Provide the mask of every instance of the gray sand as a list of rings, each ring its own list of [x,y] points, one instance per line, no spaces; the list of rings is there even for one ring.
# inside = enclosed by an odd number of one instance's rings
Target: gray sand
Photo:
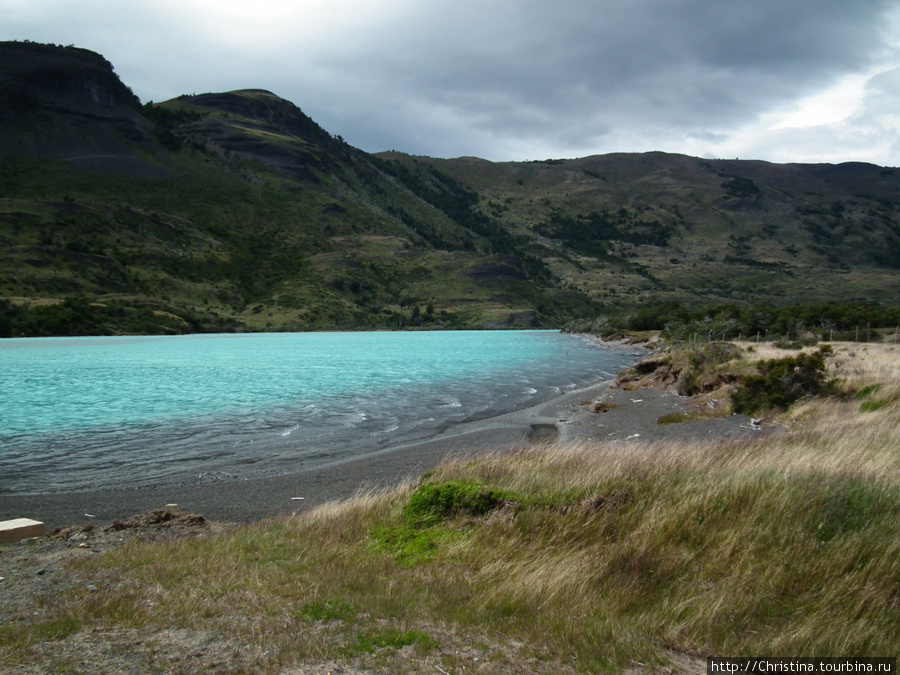
[[[212,521],[247,522],[298,512],[331,501],[345,499],[362,490],[387,488],[416,478],[448,457],[466,456],[538,442],[650,442],[664,438],[699,439],[740,435],[755,436],[771,431],[750,429],[749,418],[742,416],[662,426],[655,424],[658,417],[681,409],[689,401],[670,392],[647,389],[628,391],[611,388],[608,381],[566,394],[533,407],[474,422],[456,425],[436,438],[379,451],[354,460],[316,467],[293,474],[250,480],[227,481],[190,486],[166,486],[87,492],[0,496],[0,520],[25,517],[43,521],[48,529],[59,526],[89,523],[101,525],[174,503],[184,511],[201,514]],[[592,413],[590,403],[601,400],[618,406],[607,412]]]

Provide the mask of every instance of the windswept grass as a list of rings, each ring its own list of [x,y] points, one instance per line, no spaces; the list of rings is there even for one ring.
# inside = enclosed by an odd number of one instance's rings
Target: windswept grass
[[[890,401],[874,412],[861,411],[855,395],[810,401],[790,409],[785,433],[757,441],[732,442],[531,446],[443,465],[415,484],[323,507],[305,516],[253,525],[219,537],[154,544],[128,543],[107,555],[81,563],[101,591],[75,592],[61,602],[42,635],[52,635],[57,627],[173,627],[219,632],[253,648],[259,672],[273,672],[296,663],[344,658],[398,672],[456,672],[453,642],[476,634],[494,645],[490,672],[508,672],[528,658],[532,672],[616,672],[632,662],[663,665],[672,649],[700,655],[843,656],[900,654],[900,418],[897,414],[898,349],[867,344],[864,351],[838,347],[835,367],[846,391],[881,385],[869,394]],[[6,651],[7,662],[28,655],[22,639]]]

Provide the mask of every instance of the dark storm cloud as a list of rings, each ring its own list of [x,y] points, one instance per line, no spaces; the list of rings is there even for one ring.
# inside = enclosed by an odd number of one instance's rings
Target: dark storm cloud
[[[128,3],[100,0],[72,3],[61,0],[0,0],[0,27],[3,37],[73,43],[104,53],[141,98],[159,100],[183,93],[251,87],[268,88],[298,105],[331,132],[368,151],[392,149],[439,156],[476,155],[495,160],[573,156],[614,151],[668,150],[701,154],[745,149],[749,152],[788,151],[795,141],[797,155],[831,137],[843,153],[852,152],[853,136],[864,131],[868,138],[896,136],[893,110],[877,113],[895,100],[900,83],[887,73],[900,65],[897,53],[898,0],[427,0],[326,0],[237,2],[233,0],[136,0]],[[838,127],[766,130],[760,121],[833,86],[850,76],[872,78],[867,87],[858,87],[861,108]]]
[[[729,129],[753,119],[760,111],[809,93],[867,64],[880,53],[885,2],[711,2],[704,0],[658,2],[548,2],[452,3],[429,3],[395,27],[382,49],[389,51],[363,66],[373,83],[402,82],[408,97],[432,104],[440,117],[450,111],[483,140],[490,136],[513,147],[517,138],[540,137],[544,145],[586,149],[592,140],[600,146],[641,135],[651,138],[674,134],[707,134]],[[446,152],[447,140],[436,137],[426,152]],[[451,141],[460,152],[478,153],[478,146],[467,150],[466,138]],[[403,148],[403,135],[384,129]],[[412,126],[428,127],[427,116]],[[372,54],[378,46],[370,44],[365,51]],[[405,120],[399,129],[409,130],[409,120]]]

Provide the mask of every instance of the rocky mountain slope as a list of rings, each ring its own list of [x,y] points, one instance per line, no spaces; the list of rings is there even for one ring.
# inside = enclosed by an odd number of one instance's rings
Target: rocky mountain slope
[[[368,155],[321,128],[294,104],[262,89],[202,94],[142,105],[103,57],[81,48],[0,42],[0,335],[260,329],[552,326],[610,309],[666,300],[788,303],[809,300],[892,299],[900,266],[900,172],[862,164],[810,166],[702,159],[656,153],[523,163],[493,163],[471,158],[442,160],[391,153]]]

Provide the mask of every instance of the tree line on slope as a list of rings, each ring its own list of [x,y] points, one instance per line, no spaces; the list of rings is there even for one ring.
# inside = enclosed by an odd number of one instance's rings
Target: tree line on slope
[[[809,338],[825,340],[868,341],[884,339],[886,333],[896,340],[900,317],[900,306],[885,305],[873,302],[813,303],[778,307],[761,305],[743,306],[732,304],[691,307],[675,301],[604,315],[594,319],[572,321],[565,328],[571,332],[588,332],[610,337],[629,331],[660,331],[663,338],[680,341],[697,341],[745,339],[774,340]]]

